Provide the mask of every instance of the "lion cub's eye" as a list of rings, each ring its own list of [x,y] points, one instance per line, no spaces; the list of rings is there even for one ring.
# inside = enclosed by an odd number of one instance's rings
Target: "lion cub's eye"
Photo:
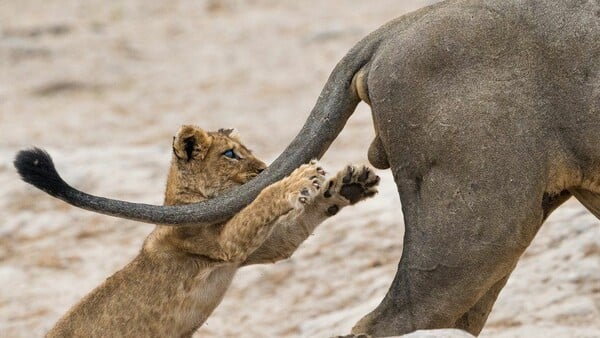
[[[232,150],[234,149],[229,149],[224,152],[223,155],[229,158],[238,160],[241,158]]]

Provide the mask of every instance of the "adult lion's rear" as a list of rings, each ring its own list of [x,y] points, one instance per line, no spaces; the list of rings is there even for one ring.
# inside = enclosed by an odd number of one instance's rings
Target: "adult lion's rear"
[[[403,253],[395,279],[382,303],[354,327],[354,333],[365,332],[378,336],[395,335],[423,328],[458,327],[475,334],[479,333],[497,296],[521,255],[549,213],[574,194],[595,216],[600,216],[600,15],[599,1],[554,1],[457,0],[443,2],[402,17],[385,25],[362,40],[336,66],[301,132],[275,163],[255,180],[226,196],[206,203],[176,207],[149,206],[104,199],[83,193],[67,185],[50,166],[40,166],[33,156],[21,156],[15,163],[24,179],[49,193],[70,203],[90,210],[152,223],[173,224],[208,224],[227,218],[252,200],[262,188],[286,175],[303,162],[322,155],[341,130],[361,99],[371,105],[377,136],[369,151],[369,159],[378,167],[391,167],[402,201],[406,228]]]

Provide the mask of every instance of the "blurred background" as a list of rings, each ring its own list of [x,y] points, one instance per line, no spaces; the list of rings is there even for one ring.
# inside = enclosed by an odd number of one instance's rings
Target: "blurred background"
[[[133,201],[161,204],[173,135],[181,124],[196,124],[208,130],[235,127],[258,156],[271,162],[300,129],[335,63],[363,36],[393,18],[436,1],[303,0],[299,1],[252,0],[147,1],[57,0],[1,0],[0,13],[0,337],[41,337],[70,306],[135,256],[152,226],[93,214],[68,206],[19,181],[11,162],[17,150],[34,145],[46,148],[54,157],[59,170],[68,182],[89,193]],[[321,337],[348,333],[354,323],[379,303],[393,279],[402,248],[403,223],[400,205],[390,173],[382,170],[381,192],[375,199],[345,210],[322,225],[289,260],[272,265],[241,269],[222,303],[195,336],[201,337]],[[600,227],[596,219],[572,199],[554,213],[541,230],[501,294],[482,337],[600,337]],[[328,171],[336,171],[349,162],[367,163],[366,152],[374,133],[368,106],[361,105],[323,160]]]

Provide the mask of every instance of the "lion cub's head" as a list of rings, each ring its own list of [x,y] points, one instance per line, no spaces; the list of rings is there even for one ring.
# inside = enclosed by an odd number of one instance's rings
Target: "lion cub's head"
[[[165,198],[165,205],[184,204],[197,202],[214,197],[227,190],[245,183],[256,176],[267,167],[265,163],[255,157],[252,153],[241,141],[232,129],[221,129],[216,132],[207,132],[195,126],[185,125],[180,128],[173,140],[173,155],[168,177]]]

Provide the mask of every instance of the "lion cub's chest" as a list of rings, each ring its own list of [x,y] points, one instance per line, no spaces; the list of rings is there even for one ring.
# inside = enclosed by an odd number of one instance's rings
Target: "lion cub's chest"
[[[187,279],[180,285],[181,291],[176,293],[175,303],[178,304],[180,317],[179,319],[181,327],[189,328],[191,326],[197,328],[205,321],[222,300],[224,295],[230,284],[238,268],[236,265],[227,264],[214,267],[207,267],[202,269],[196,274]]]

